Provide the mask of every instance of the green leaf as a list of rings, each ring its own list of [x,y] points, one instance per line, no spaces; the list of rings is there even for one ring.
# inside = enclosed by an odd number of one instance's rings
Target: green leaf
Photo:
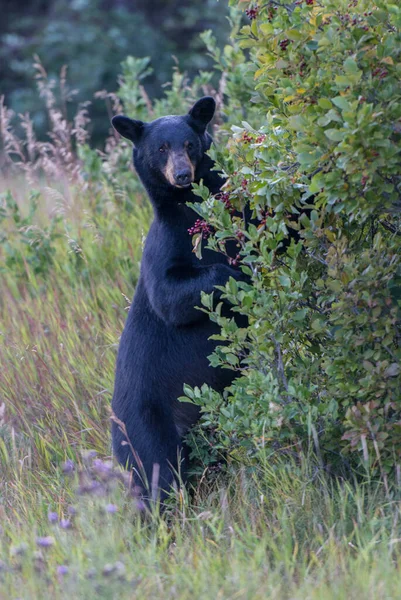
[[[303,40],[305,36],[302,32],[297,29],[292,29],[285,31],[285,34],[288,39],[295,41],[299,41]]]
[[[302,321],[304,320],[307,313],[307,309],[304,308],[294,313],[293,318],[296,321]]]
[[[350,86],[351,85],[351,81],[349,77],[348,76],[344,76],[336,75],[335,79],[335,83],[340,87],[345,88]]]
[[[321,108],[326,109],[330,109],[332,108],[332,104],[330,100],[327,98],[321,98],[318,100],[318,104]]]
[[[394,377],[398,376],[401,372],[401,365],[397,363],[392,363],[386,370],[384,374],[384,376],[388,378],[390,377]]]
[[[262,23],[259,27],[259,28],[265,36],[266,36],[270,35],[274,33],[274,28],[272,24],[268,23]]]
[[[185,396],[193,400],[195,396],[193,389],[188,385],[186,384],[184,384],[183,389]]]
[[[343,65],[346,72],[347,73],[351,74],[355,74],[359,72],[358,66],[356,62],[353,58],[349,57],[344,61]]]
[[[333,141],[338,142],[342,141],[345,135],[345,132],[337,129],[329,129],[324,132],[327,138]]]
[[[280,284],[284,287],[287,288],[291,287],[291,279],[286,275],[279,275],[278,279],[279,279]]]
[[[225,356],[225,360],[230,364],[234,366],[237,366],[239,363],[238,357],[231,353],[230,353]]]
[[[342,96],[338,96],[334,98],[333,97],[332,101],[334,104],[342,110],[349,111],[351,110],[351,106],[349,102],[343,97]]]

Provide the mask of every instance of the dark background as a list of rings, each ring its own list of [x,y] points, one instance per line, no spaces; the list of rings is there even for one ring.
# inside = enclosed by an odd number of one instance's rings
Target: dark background
[[[38,136],[43,138],[47,127],[43,101],[37,91],[34,78],[33,57],[37,53],[49,76],[58,78],[61,66],[68,65],[68,86],[79,91],[69,109],[73,112],[78,102],[91,100],[90,114],[92,121],[92,141],[97,144],[107,133],[109,125],[103,101],[92,98],[95,92],[100,90],[115,91],[121,62],[130,54],[137,57],[150,56],[154,73],[144,81],[146,89],[151,98],[162,95],[162,85],[170,80],[175,56],[178,60],[180,68],[192,76],[200,69],[206,69],[211,65],[198,34],[206,29],[212,29],[218,40],[222,44],[229,28],[227,20],[227,1],[221,0],[0,0],[0,95],[5,95],[6,104],[18,114],[29,112],[34,120]]]

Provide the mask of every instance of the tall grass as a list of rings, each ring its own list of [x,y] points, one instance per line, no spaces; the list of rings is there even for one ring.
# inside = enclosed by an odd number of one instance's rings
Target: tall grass
[[[42,70],[38,69],[52,127],[50,140],[45,147],[36,142],[26,116],[27,139],[22,144],[11,128],[9,111],[2,104],[3,168],[7,175],[0,198],[0,366],[0,598],[95,598],[263,599],[354,599],[399,598],[400,573],[400,492],[395,486],[385,490],[380,482],[333,480],[311,457],[279,458],[272,452],[256,470],[214,474],[207,469],[189,493],[182,491],[163,514],[145,515],[125,476],[110,464],[109,410],[117,345],[138,275],[143,241],[150,219],[150,210],[140,186],[128,167],[129,153],[123,144],[120,151],[111,137],[105,155],[90,150],[75,131],[87,124],[70,124],[56,106]]]
[[[132,499],[120,483],[105,483],[104,471],[109,482],[113,479],[107,465],[99,469],[100,460],[96,459],[68,484],[61,484],[58,477],[37,478],[36,495],[31,481],[26,493],[25,512],[8,512],[3,522],[4,531],[1,539],[0,586],[4,594],[30,598],[64,598],[68,595],[78,598],[115,598],[158,597],[188,599],[193,598],[287,598],[356,599],[397,598],[399,591],[400,497],[395,492],[391,500],[386,498],[381,485],[359,485],[332,480],[310,460],[300,466],[276,461],[265,464],[252,475],[243,473],[199,485],[191,502],[185,496],[162,517],[156,513],[144,519]],[[59,500],[49,505],[44,488],[46,484],[58,491]],[[100,476],[100,488],[86,485],[95,469]],[[79,483],[82,495],[68,497],[70,489]]]

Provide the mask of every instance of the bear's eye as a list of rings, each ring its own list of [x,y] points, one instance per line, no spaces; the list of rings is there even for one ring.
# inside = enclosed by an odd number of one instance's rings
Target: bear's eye
[[[167,149],[168,149],[166,144],[162,145],[159,149],[159,152],[163,153],[167,151]]]
[[[193,143],[189,142],[187,144],[187,148],[188,150],[192,150],[194,146]]]

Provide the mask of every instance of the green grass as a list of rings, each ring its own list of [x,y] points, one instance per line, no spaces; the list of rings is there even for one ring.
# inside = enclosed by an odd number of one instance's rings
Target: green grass
[[[107,200],[100,204],[90,191],[80,196],[72,194],[73,202],[64,211],[51,242],[54,254],[36,273],[30,252],[14,222],[8,216],[2,224],[10,245],[0,244],[1,289],[0,310],[0,404],[5,403],[4,414],[0,411],[0,598],[36,599],[85,598],[257,599],[399,599],[401,526],[401,494],[395,485],[387,491],[380,482],[338,480],[330,476],[310,457],[282,458],[272,452],[256,470],[214,475],[208,472],[196,482],[190,495],[181,494],[162,517],[156,513],[146,519],[114,470],[111,475],[107,463],[94,463],[81,452],[94,448],[102,460],[110,455],[109,416],[116,351],[126,312],[138,276],[142,242],[150,217],[146,202],[126,209],[109,189],[103,193]],[[48,511],[56,511],[59,519],[71,519],[71,528],[48,522]],[[44,200],[36,216],[38,226],[45,227],[49,219]],[[62,473],[62,464],[67,458],[75,460],[76,472],[71,477]],[[52,536],[52,546],[42,547],[37,538]],[[93,480],[99,483],[95,491],[83,494]]]
[[[49,484],[64,497],[52,508],[65,513],[65,485],[57,478],[52,482],[38,478],[36,494],[30,492],[25,500],[33,513],[8,515],[5,519],[2,548],[2,589],[4,594],[26,598],[94,598],[162,597],[183,599],[198,598],[273,598],[370,599],[399,597],[399,497],[387,500],[380,485],[354,485],[332,481],[309,462],[300,468],[280,462],[272,466],[265,465],[252,476],[243,474],[198,487],[195,499],[182,498],[181,503],[161,518],[157,514],[143,520],[120,485],[108,490],[105,496],[88,495],[72,498],[76,512],[70,529],[48,524],[40,488]],[[38,536],[52,536],[54,545],[43,549],[38,543]],[[106,507],[112,500],[118,512],[108,514]],[[68,573],[64,575],[58,573],[59,566],[68,566]]]

